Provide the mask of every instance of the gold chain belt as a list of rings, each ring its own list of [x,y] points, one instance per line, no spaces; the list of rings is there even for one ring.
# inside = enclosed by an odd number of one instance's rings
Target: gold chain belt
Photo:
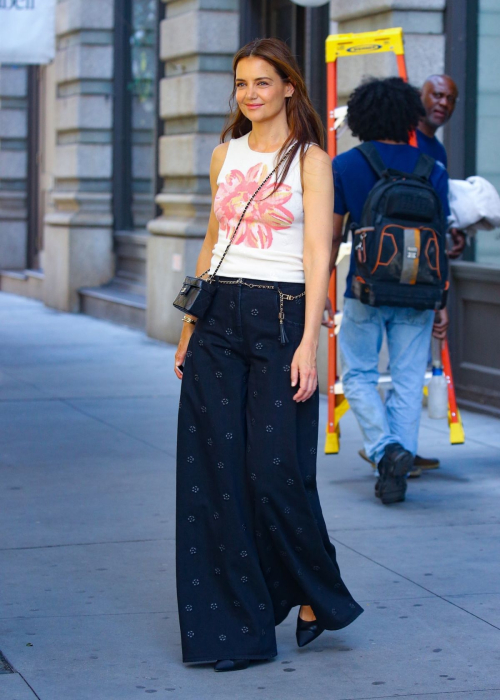
[[[287,343],[288,339],[285,332],[284,323],[285,316],[283,308],[283,301],[285,300],[290,301],[305,297],[305,290],[301,293],[297,295],[291,295],[283,293],[278,287],[278,292],[280,300],[280,309],[279,314],[280,332],[279,336],[281,344],[283,345]],[[233,285],[238,284],[252,288],[275,290],[275,287],[270,285],[264,285],[244,282],[241,278],[237,280],[218,280],[219,284],[224,284]]]

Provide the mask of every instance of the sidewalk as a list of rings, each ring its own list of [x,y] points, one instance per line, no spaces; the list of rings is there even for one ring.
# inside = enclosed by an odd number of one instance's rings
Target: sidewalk
[[[351,412],[344,418],[341,455],[324,457],[320,438],[318,479],[323,508],[345,581],[366,611],[353,625],[337,633],[328,632],[302,651],[295,646],[295,612],[277,629],[279,656],[274,660],[234,674],[215,674],[210,666],[184,667],[181,662],[174,579],[174,454],[179,383],[172,372],[174,350],[139,333],[87,317],[59,314],[36,302],[0,292],[0,649],[16,672],[0,674],[0,700],[129,700],[146,696],[200,700],[317,700],[367,700],[397,697],[414,700],[500,700],[500,420],[465,412],[466,445],[450,447],[445,422],[423,419],[419,452],[442,459],[442,468],[409,483],[407,502],[384,508],[373,496],[374,479],[369,466],[358,457],[360,434]],[[327,407],[322,400],[322,431]]]

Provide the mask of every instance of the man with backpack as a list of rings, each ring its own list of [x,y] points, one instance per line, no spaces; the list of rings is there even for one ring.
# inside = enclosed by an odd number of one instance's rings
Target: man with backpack
[[[362,141],[362,145],[336,157],[333,162],[335,185],[334,243],[331,262],[332,270],[342,237],[344,217],[349,213],[353,242],[339,341],[344,392],[360,425],[367,456],[377,464],[379,473],[375,494],[386,504],[405,500],[407,474],[412,468],[417,445],[424,378],[432,329],[439,338],[445,333],[447,321],[440,313],[446,303],[447,269],[445,242],[448,214],[448,176],[443,166],[408,144],[410,134],[425,115],[418,90],[397,77],[383,80],[372,79],[356,88],[348,103],[348,124],[353,134]],[[387,335],[393,390],[385,405],[378,392],[378,362],[384,331]]]

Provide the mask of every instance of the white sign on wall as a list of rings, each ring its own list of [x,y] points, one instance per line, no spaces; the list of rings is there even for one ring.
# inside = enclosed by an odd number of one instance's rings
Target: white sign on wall
[[[19,64],[46,64],[53,60],[55,53],[55,10],[56,0],[0,0],[0,63]]]

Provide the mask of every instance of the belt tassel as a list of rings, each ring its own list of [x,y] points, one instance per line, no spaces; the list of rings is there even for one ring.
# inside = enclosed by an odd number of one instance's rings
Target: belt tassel
[[[280,332],[279,337],[281,345],[286,345],[289,341],[289,340],[286,334],[284,323],[284,313],[280,312],[279,316],[280,322]]]

